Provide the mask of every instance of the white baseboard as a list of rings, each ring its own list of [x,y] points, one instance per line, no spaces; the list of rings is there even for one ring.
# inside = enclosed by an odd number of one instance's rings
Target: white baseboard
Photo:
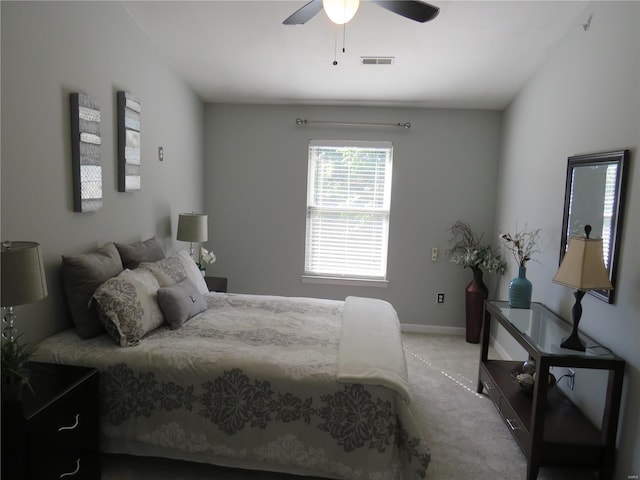
[[[450,327],[415,324],[407,324],[401,323],[401,331],[409,333],[439,334],[444,335],[458,335],[462,336],[466,334],[466,331],[464,327]],[[508,360],[512,360],[512,358],[504,347],[492,336],[490,339],[490,345],[501,359]]]
[[[506,360],[512,360],[512,358],[508,353],[504,347],[493,337],[491,337],[490,340],[490,346],[493,347],[496,352],[500,357],[501,359]]]
[[[412,324],[407,324],[401,323],[401,332],[414,333],[439,334],[446,335],[465,335],[465,328],[461,327],[449,327],[428,325]]]

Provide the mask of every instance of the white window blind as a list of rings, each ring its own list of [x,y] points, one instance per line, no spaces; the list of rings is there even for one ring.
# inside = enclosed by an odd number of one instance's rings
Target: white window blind
[[[309,150],[309,166],[308,173],[305,275],[383,280],[386,273],[393,149],[391,142],[310,141]]]
[[[606,268],[609,268],[610,256],[611,234],[612,228],[611,224],[615,202],[615,191],[617,183],[617,165],[613,164],[607,166],[605,181],[604,203],[602,236],[603,242],[603,258]]]

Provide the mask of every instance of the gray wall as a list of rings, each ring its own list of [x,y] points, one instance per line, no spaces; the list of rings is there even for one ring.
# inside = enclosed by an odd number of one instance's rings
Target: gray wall
[[[134,241],[157,235],[162,237],[166,251],[187,247],[183,242],[174,242],[178,212],[201,210],[203,203],[203,104],[154,48],[120,4],[115,2],[1,2],[2,93],[1,239],[39,241],[45,257],[49,297],[32,305],[17,307],[18,327],[27,341],[38,340],[67,325],[68,319],[60,285],[60,255],[86,252],[109,240]],[[81,92],[100,99],[102,119],[103,210],[93,213],[73,213],[72,207],[71,159],[69,121],[69,92]],[[116,90],[127,90],[140,98],[142,109],[141,121],[142,191],[133,193],[117,193]],[[162,163],[157,160],[157,147],[164,146],[165,159]]]
[[[533,300],[542,302],[566,319],[570,319],[574,296],[570,289],[554,284],[551,280],[558,267],[567,158],[572,155],[626,149],[632,150],[619,263],[616,302],[612,306],[586,294],[582,302],[583,312],[580,329],[602,344],[611,348],[627,361],[619,443],[620,449],[616,479],[623,480],[640,474],[640,419],[637,412],[640,401],[640,304],[639,300],[640,282],[640,170],[637,156],[640,140],[640,2],[596,2],[589,5],[583,16],[585,21],[593,13],[590,30],[585,31],[577,25],[555,48],[548,60],[505,112],[503,141],[496,223],[498,231],[512,231],[516,223],[543,228],[543,253],[538,256],[539,263],[529,262],[527,276],[533,281]],[[597,422],[605,386],[602,375],[591,375],[586,371],[578,371],[576,377],[575,401]],[[506,299],[509,279],[516,275],[514,263],[500,283],[499,296]]]
[[[471,272],[449,262],[445,255],[450,236],[447,230],[456,220],[468,220],[478,231],[493,232],[496,177],[500,143],[501,113],[491,111],[440,110],[375,108],[212,105],[205,110],[205,204],[210,217],[210,243],[218,258],[210,272],[228,277],[230,290],[236,292],[317,297],[343,299],[349,295],[369,296],[390,300],[398,311],[401,322],[438,331],[452,332],[464,325],[464,289],[471,279]],[[394,143],[394,158],[388,260],[389,288],[332,286],[301,283],[304,264],[305,220],[308,149],[309,139],[388,140]],[[411,122],[412,129],[335,127],[318,126],[298,127],[295,122],[296,117],[318,120],[386,122]],[[440,248],[439,261],[431,262],[431,247]],[[436,305],[436,292],[445,292],[445,305]]]

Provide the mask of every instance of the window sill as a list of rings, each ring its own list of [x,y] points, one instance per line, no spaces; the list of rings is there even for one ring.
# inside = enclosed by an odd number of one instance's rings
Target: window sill
[[[312,276],[314,275],[302,275],[301,278],[303,283],[308,284],[327,284],[332,285],[373,287],[382,288],[388,288],[389,280],[381,280],[365,279],[342,277]]]

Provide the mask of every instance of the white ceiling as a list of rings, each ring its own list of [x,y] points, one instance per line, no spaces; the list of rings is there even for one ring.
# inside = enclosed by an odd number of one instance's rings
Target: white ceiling
[[[152,41],[204,101],[222,103],[369,105],[504,109],[563,35],[587,22],[589,13],[585,9],[587,1],[469,1],[431,0],[432,4],[440,7],[440,15],[432,21],[422,24],[404,18],[364,0],[354,19],[346,25],[346,52],[342,53],[343,29],[333,25],[322,11],[303,26],[285,26],[282,21],[308,1],[304,0],[160,1],[123,2],[124,6]],[[394,65],[361,65],[361,56],[395,57]],[[332,65],[335,55],[339,65]]]

